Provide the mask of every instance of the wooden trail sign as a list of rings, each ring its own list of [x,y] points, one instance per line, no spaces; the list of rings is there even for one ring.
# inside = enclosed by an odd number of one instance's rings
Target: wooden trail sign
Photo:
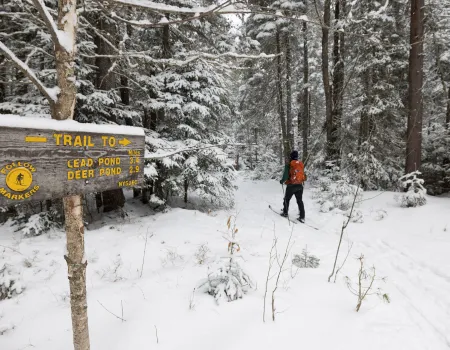
[[[60,198],[69,195],[95,192],[124,187],[134,187],[142,183],[144,170],[145,137],[143,129],[125,126],[84,124],[73,121],[59,121],[40,118],[27,118],[0,114],[0,207],[31,201],[40,201],[45,199]]]

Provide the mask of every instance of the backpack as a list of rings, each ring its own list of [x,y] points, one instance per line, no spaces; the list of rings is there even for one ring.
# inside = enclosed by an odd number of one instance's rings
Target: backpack
[[[304,163],[298,160],[293,160],[290,162],[289,173],[289,178],[286,182],[286,184],[303,184],[303,183],[306,179],[306,177],[304,171]]]

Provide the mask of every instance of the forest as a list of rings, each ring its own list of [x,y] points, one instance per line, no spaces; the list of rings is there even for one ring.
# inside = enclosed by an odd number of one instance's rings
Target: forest
[[[298,151],[306,172],[305,192],[307,217],[311,206],[311,232],[337,233],[340,238],[333,269],[333,277],[343,237],[354,223],[361,223],[366,215],[384,221],[389,207],[400,220],[409,220],[401,210],[419,210],[424,217],[436,209],[437,221],[447,231],[446,211],[450,186],[450,0],[164,0],[0,0],[0,118],[74,119],[77,123],[140,128],[145,134],[144,181],[129,191],[120,188],[1,207],[0,218],[5,234],[0,272],[0,349],[3,333],[10,333],[16,326],[2,326],[2,299],[10,299],[13,295],[13,274],[19,274],[8,261],[21,261],[22,238],[40,239],[65,230],[67,235],[66,260],[69,272],[74,344],[76,350],[89,350],[86,301],[87,286],[84,229],[103,234],[109,224],[116,240],[126,226],[146,241],[139,280],[143,274],[148,239],[169,227],[182,231],[185,218],[187,232],[206,238],[202,228],[191,224],[191,211],[204,215],[211,231],[218,231],[215,215],[227,222],[228,255],[240,252],[236,227],[257,222],[248,245],[258,238],[259,226],[266,227],[267,203],[282,202],[285,186],[278,183],[294,149]],[[208,275],[208,293],[233,300],[241,298],[253,284],[231,256],[227,272],[239,270],[234,292],[215,282],[223,275]],[[285,255],[276,249],[277,235],[269,254],[267,278],[264,304],[271,269],[276,263],[280,270],[272,296],[272,316],[275,321],[275,291],[291,246],[291,238],[287,241]],[[120,252],[100,274],[102,280],[123,281],[117,272],[123,265]],[[164,266],[182,264],[184,258],[169,247],[162,260]],[[320,240],[324,263],[332,265],[335,254],[324,248],[329,242]],[[372,240],[360,244],[381,254],[386,237],[382,236],[375,247]],[[67,341],[58,339],[49,347],[40,341],[39,349],[60,349]],[[209,249],[202,244],[195,255],[202,263]],[[104,338],[93,340],[101,349],[113,349]],[[360,276],[374,276],[363,269],[363,254],[358,257]],[[410,247],[412,256],[422,244],[438,241],[425,239]],[[252,211],[260,207],[261,214],[237,214],[242,207]],[[394,193],[398,209],[383,198]],[[391,249],[400,262],[409,254]],[[376,209],[357,204],[375,199]],[[390,220],[382,234],[398,228]],[[346,263],[353,245],[347,236],[348,253],[341,267]],[[93,246],[98,250],[102,242],[95,234]],[[450,329],[447,321],[438,338]],[[402,232],[415,229],[412,221]],[[20,345],[13,336],[8,345]],[[117,348],[130,348],[130,343],[122,343]],[[426,345],[437,337],[423,338]],[[141,245],[128,251],[140,253]],[[130,256],[129,264],[141,264]],[[441,316],[433,303],[434,316]],[[10,243],[21,237],[14,249]],[[296,267],[301,258],[291,260]],[[248,208],[247,197],[255,206]],[[174,342],[167,349],[178,348]]]

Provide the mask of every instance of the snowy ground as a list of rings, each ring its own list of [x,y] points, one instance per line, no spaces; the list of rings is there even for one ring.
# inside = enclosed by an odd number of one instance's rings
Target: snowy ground
[[[277,216],[268,209],[268,204],[280,208],[281,188],[277,181],[257,182],[240,179],[236,198],[236,208],[232,211],[207,214],[192,210],[174,209],[165,214],[146,216],[146,209],[131,201],[126,205],[130,216],[125,219],[109,219],[101,228],[85,232],[88,263],[87,282],[91,348],[96,350],[153,349],[175,350],[182,349],[211,350],[286,349],[290,348],[319,349],[433,350],[450,349],[450,198],[429,198],[426,207],[414,209],[400,209],[390,193],[365,193],[365,200],[359,208],[364,215],[364,223],[351,223],[348,228],[348,238],[354,244],[347,262],[336,283],[328,283],[327,278],[331,270],[343,216],[331,213],[320,214],[307,189],[305,197],[308,221],[320,227],[318,231],[300,224],[294,226],[293,237],[296,241],[291,253],[299,254],[305,246],[322,261],[318,269],[301,269],[293,279],[290,269],[283,274],[276,296],[277,314],[275,323],[271,321],[269,299],[266,322],[262,323],[264,286],[274,229],[279,239],[279,250],[284,249],[291,229],[287,220]],[[5,224],[0,231],[0,257],[19,270],[26,291],[18,297],[0,302],[0,329],[15,326],[0,336],[0,350],[26,349],[47,350],[71,349],[72,336],[66,267],[63,257],[65,246],[64,234],[60,232],[25,240]],[[257,288],[238,301],[217,305],[211,296],[193,291],[198,281],[206,277],[208,265],[227,252],[227,244],[220,231],[226,230],[227,215],[236,213],[244,265],[257,284]],[[355,312],[356,298],[346,287],[344,276],[357,277],[358,262],[355,258],[363,252],[367,264],[375,265],[378,277],[387,277],[386,283],[377,283],[390,296],[391,304],[383,303],[375,294],[364,303],[359,313]],[[208,244],[210,259],[205,265],[198,265],[195,255],[202,244]],[[148,239],[144,267],[140,278],[146,234]],[[347,252],[348,241],[343,241],[342,259]],[[122,304],[124,322],[105,310],[122,317]],[[296,208],[294,198],[290,208]]]

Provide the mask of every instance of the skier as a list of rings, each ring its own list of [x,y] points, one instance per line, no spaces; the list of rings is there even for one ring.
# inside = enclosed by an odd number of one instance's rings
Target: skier
[[[16,184],[22,186],[23,186],[22,182],[24,178],[24,175],[21,173],[19,173],[16,179]]]
[[[299,210],[299,216],[298,220],[302,223],[306,222],[305,221],[305,211],[303,202],[302,198],[303,192],[303,184],[306,180],[306,176],[304,172],[304,166],[303,162],[298,160],[298,151],[293,150],[290,155],[290,162],[285,165],[283,176],[279,183],[281,184],[285,183],[287,185],[283,202],[283,209],[281,215],[287,218],[289,209],[289,203],[293,195],[295,195],[297,202]]]

